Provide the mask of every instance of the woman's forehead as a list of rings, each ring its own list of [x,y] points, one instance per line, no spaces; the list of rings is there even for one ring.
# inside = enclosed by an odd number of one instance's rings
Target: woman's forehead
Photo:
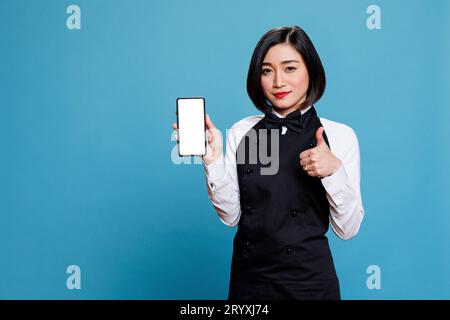
[[[299,52],[292,46],[288,44],[277,44],[269,49],[264,58],[263,64],[280,64],[284,62],[292,62],[291,59],[296,61],[301,62],[302,58]]]

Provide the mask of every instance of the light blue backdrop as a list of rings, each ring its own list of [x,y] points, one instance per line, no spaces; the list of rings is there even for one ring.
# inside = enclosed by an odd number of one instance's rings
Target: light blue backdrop
[[[248,98],[245,87],[248,66],[253,49],[260,37],[271,28],[283,25],[299,25],[310,35],[322,59],[328,79],[325,95],[316,106],[320,116],[350,125],[358,135],[361,149],[361,188],[366,216],[358,236],[349,241],[341,241],[330,231],[330,239],[344,299],[450,299],[450,173],[449,169],[450,73],[450,3],[444,0],[372,1],[359,0],[345,1],[211,1],[142,1],[58,0],[46,1],[0,0],[0,299],[47,299],[225,299],[227,294],[234,230],[220,223],[207,196],[202,165],[175,165],[170,158],[175,142],[171,140],[176,97],[205,96],[207,111],[218,127],[224,130],[243,117],[258,113]],[[366,27],[367,7],[372,4],[380,5],[382,30],[370,30]],[[70,30],[66,27],[67,7],[72,4],[81,7],[81,30]],[[81,268],[81,290],[68,290],[66,268],[73,263]],[[377,264],[381,269],[381,290],[368,290],[366,268]]]

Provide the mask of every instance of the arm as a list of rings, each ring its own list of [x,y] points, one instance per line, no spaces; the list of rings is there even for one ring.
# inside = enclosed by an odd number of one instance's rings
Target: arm
[[[364,216],[364,209],[362,203],[360,188],[360,154],[357,136],[351,128],[347,127],[349,132],[344,136],[345,141],[344,145],[345,149],[340,152],[336,152],[336,156],[341,160],[342,164],[337,171],[331,175],[321,179],[323,185],[326,190],[330,209],[330,220],[332,228],[336,235],[345,240],[349,239],[356,235],[359,229]]]
[[[208,196],[221,221],[225,224],[231,227],[237,225],[241,214],[239,189],[236,165],[236,126],[233,126],[228,132],[225,158],[222,157],[211,164],[207,164],[203,161],[205,172]]]

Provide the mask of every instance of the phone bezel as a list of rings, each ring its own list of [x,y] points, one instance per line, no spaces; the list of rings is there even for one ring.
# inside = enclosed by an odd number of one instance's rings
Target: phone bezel
[[[206,137],[206,125],[205,121],[206,111],[206,100],[204,97],[198,96],[196,97],[178,97],[176,100],[176,107],[177,123],[177,127],[179,130],[179,115],[178,111],[179,107],[179,100],[189,100],[194,99],[198,100],[199,99],[203,100],[203,130],[204,134],[203,134],[205,145],[205,149],[204,147],[205,152],[202,154],[186,154],[182,155],[180,152],[180,145],[179,140],[180,142],[181,138],[178,131],[178,137],[177,142],[178,150],[178,154],[180,157],[193,156],[202,156],[206,155],[207,144]]]

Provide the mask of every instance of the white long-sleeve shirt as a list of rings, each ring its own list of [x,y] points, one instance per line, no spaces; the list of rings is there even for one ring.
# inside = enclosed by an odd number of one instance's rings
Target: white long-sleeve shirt
[[[360,184],[360,155],[358,139],[353,129],[347,125],[329,120],[324,118],[320,118],[328,139],[332,153],[343,163],[336,172],[329,176],[321,178],[329,204],[331,225],[335,234],[346,241],[357,234],[364,216],[364,210],[361,197]],[[262,119],[265,115],[256,115],[244,118],[233,125],[228,132],[226,144],[226,151],[225,156],[209,165],[203,162],[205,171],[208,195],[221,221],[228,226],[232,227],[237,225],[241,215],[240,196],[237,173],[236,158],[236,150],[242,138],[254,125]],[[283,125],[281,134],[285,134],[288,129]],[[310,106],[302,110],[302,114],[311,108]],[[279,118],[284,117],[273,111]],[[299,163],[299,171],[302,169]]]

